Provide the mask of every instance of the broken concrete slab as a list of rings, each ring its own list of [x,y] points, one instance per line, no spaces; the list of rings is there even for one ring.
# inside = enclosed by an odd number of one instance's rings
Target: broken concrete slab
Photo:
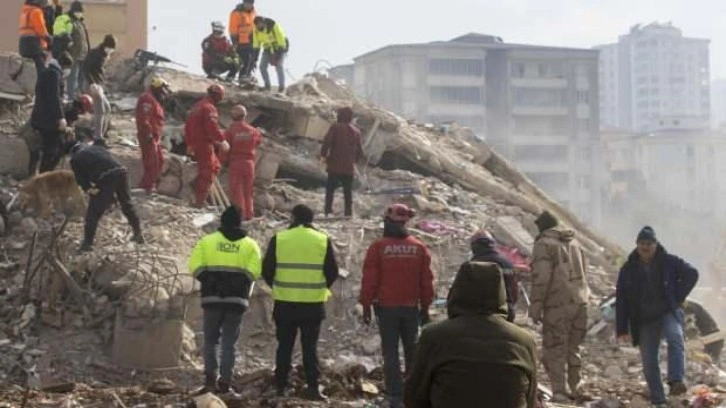
[[[146,319],[137,319],[124,317],[122,312],[118,312],[116,316],[112,350],[112,359],[114,363],[122,367],[141,369],[160,369],[178,367],[182,348],[184,321],[179,319],[167,320],[152,322]]]
[[[0,92],[7,96],[7,99],[15,100],[19,97],[23,99],[33,95],[37,78],[35,67],[33,61],[21,57],[18,54],[10,52],[0,52]]]
[[[530,233],[525,229],[517,218],[510,216],[503,216],[497,218],[494,223],[493,232],[498,241],[505,245],[517,248],[522,253],[528,256],[531,255],[532,248],[534,243],[534,239]]]
[[[323,141],[332,123],[325,119],[317,115],[301,110],[297,110],[288,117],[292,123],[292,131],[295,135],[314,140]]]
[[[5,136],[0,135],[0,174],[9,174],[18,179],[26,177],[28,172],[29,154],[27,145],[23,139],[17,137]]]

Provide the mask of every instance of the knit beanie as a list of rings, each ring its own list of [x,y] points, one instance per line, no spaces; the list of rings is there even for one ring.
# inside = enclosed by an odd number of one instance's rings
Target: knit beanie
[[[653,242],[657,242],[656,234],[653,228],[649,226],[644,226],[639,232],[637,237],[636,242],[646,241]]]
[[[109,34],[104,37],[103,44],[102,42],[103,47],[115,49],[117,46],[117,41],[114,35],[110,34]]]
[[[535,224],[536,224],[540,232],[556,227],[559,223],[556,217],[548,211],[546,210],[535,220]]]
[[[313,222],[314,216],[313,210],[307,206],[303,204],[297,204],[292,210],[293,224],[304,225],[310,224]]]
[[[242,215],[240,209],[235,205],[231,205],[225,209],[221,216],[221,227],[228,229],[239,228],[242,223]]]

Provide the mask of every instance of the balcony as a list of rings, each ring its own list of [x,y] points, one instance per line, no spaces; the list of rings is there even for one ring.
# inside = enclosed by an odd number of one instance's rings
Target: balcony
[[[511,85],[514,87],[535,88],[546,89],[567,88],[567,80],[562,78],[511,78]]]
[[[543,158],[539,159],[515,159],[514,161],[520,171],[527,173],[552,173],[554,172],[569,173],[570,169],[569,162],[568,160],[555,160]]]
[[[566,116],[570,113],[568,107],[548,106],[514,106],[512,109],[512,114],[516,116]]]
[[[429,75],[427,78],[427,86],[461,86],[484,87],[486,83],[485,77],[448,75]]]

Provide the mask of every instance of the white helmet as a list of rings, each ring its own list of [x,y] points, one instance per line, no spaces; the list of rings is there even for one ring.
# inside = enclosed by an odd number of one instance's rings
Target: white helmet
[[[212,30],[215,32],[224,32],[225,28],[224,24],[222,22],[218,21],[214,21],[211,25],[212,25]]]

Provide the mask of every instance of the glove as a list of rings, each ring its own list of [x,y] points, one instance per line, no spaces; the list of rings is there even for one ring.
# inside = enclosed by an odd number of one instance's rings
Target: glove
[[[58,122],[58,130],[63,131],[65,131],[67,127],[67,123],[65,119],[60,119]]]
[[[539,324],[542,320],[542,308],[541,303],[534,303],[530,305],[529,310],[529,315],[535,325]]]
[[[364,305],[363,310],[363,321],[365,325],[369,325],[371,324],[372,316],[372,309],[370,306],[366,307]]]
[[[97,188],[94,187],[87,190],[88,195],[94,196],[98,194],[100,190]]]
[[[430,321],[429,309],[428,306],[426,307],[421,307],[420,311],[419,312],[419,316],[420,326],[423,326],[429,323]]]
[[[226,140],[219,143],[218,146],[221,152],[225,153],[229,152],[230,148],[230,146],[229,144]]]
[[[234,63],[234,59],[231,57],[227,57],[223,59],[226,64],[232,64]]]

